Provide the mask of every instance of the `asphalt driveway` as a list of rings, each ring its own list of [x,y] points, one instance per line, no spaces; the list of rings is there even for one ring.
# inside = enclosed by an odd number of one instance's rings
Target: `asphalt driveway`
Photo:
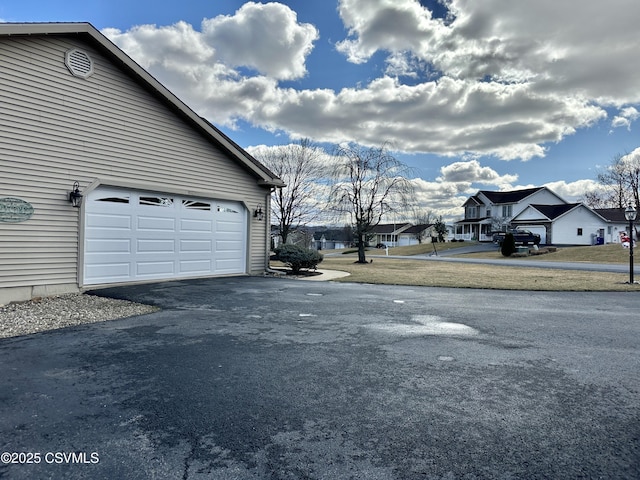
[[[640,324],[637,294],[516,292],[360,285],[245,277],[177,282],[102,290],[99,294],[159,305],[164,309],[150,315],[0,340],[0,453],[1,478],[184,479],[511,479],[640,478]]]

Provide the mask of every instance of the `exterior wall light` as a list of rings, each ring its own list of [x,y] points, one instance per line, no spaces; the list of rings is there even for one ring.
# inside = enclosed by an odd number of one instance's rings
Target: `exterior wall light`
[[[82,202],[83,196],[79,188],[79,183],[80,182],[76,181],[73,186],[73,190],[69,193],[69,201],[72,205],[73,207],[78,208],[80,207]]]
[[[629,271],[629,283],[634,285],[634,271],[633,250],[634,242],[633,227],[633,223],[636,218],[637,212],[635,208],[630,204],[625,210],[625,217],[629,222],[629,260],[630,264]]]
[[[253,214],[254,218],[255,218],[259,221],[262,221],[264,218],[264,214],[262,210],[261,206],[257,206],[256,209]]]

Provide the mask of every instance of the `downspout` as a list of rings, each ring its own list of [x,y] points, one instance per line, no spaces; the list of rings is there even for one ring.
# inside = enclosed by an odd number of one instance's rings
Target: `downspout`
[[[270,269],[270,246],[271,240],[270,233],[270,224],[271,212],[270,201],[272,193],[278,188],[273,186],[265,196],[265,240],[266,245],[265,252],[265,273],[277,275],[285,275],[285,273],[281,271]]]

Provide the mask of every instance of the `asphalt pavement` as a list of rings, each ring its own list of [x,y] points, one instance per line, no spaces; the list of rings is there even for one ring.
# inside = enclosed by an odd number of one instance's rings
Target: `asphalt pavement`
[[[97,294],[159,305],[163,310],[149,315],[0,340],[0,453],[0,478],[141,479],[574,479],[579,478],[640,479],[640,328],[638,295],[626,293],[517,292],[365,285],[255,277],[241,277],[160,283],[99,290]]]
[[[407,256],[388,255],[388,258],[406,259],[432,261],[441,261],[461,263],[496,265],[504,266],[508,260],[508,266],[514,266],[532,268],[556,269],[600,272],[621,273],[629,273],[629,264],[607,264],[588,262],[559,262],[543,260],[508,258],[510,259],[497,259],[473,258],[465,257],[464,254],[495,251],[499,248],[491,243],[481,243],[439,251],[435,251],[427,254]],[[635,262],[634,267],[634,274],[640,274],[640,262]]]

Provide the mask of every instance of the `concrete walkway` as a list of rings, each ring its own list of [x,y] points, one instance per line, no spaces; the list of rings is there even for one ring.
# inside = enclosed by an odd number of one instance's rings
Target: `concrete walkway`
[[[305,277],[300,277],[301,280],[312,281],[330,281],[339,278],[345,277],[350,275],[350,273],[342,271],[330,270],[319,269],[315,271],[321,274],[321,275]]]

